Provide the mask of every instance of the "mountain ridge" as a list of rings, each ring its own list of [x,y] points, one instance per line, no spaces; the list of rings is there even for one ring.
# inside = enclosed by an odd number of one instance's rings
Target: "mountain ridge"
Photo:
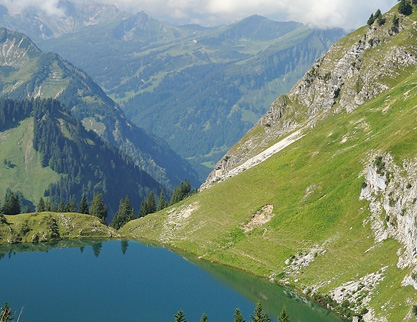
[[[3,66],[0,71],[3,77],[0,82],[0,95],[17,99],[22,99],[28,97],[51,97],[61,100],[83,124],[88,130],[92,129],[108,142],[120,147],[122,151],[128,154],[140,167],[148,172],[164,185],[171,189],[185,178],[190,178],[194,186],[197,182],[196,176],[188,163],[173,152],[166,143],[129,122],[118,105],[107,96],[104,92],[88,75],[53,52],[43,53],[25,35],[2,28],[0,32],[1,45],[0,61],[7,65],[7,60],[16,61],[17,56],[19,62],[17,66]]]
[[[121,13],[101,23],[86,25],[67,33],[58,34],[54,37],[41,37],[33,30],[31,34],[43,50],[57,52],[76,65],[87,71],[109,96],[121,106],[129,120],[151,133],[161,137],[183,158],[189,161],[199,173],[200,183],[204,180],[219,159],[263,114],[277,96],[289,90],[316,58],[328,49],[329,45],[344,35],[344,30],[334,29],[321,31],[293,22],[277,22],[261,16],[252,16],[230,25],[209,28],[171,25],[160,22],[142,13]],[[7,25],[16,30],[25,30],[25,21],[10,20]]]
[[[255,274],[271,281],[290,285],[350,320],[359,321],[413,321],[417,297],[416,237],[417,163],[416,153],[417,77],[417,12],[405,17],[395,7],[383,15],[385,22],[362,27],[339,41],[309,69],[303,78],[285,95],[280,96],[260,120],[222,159],[218,173],[208,180],[211,186],[172,208],[126,224],[121,233],[130,233],[133,238],[152,240],[192,253],[202,259],[236,267]],[[233,176],[225,177],[251,158],[258,155],[275,144],[291,138],[299,130],[299,138],[265,160]]]

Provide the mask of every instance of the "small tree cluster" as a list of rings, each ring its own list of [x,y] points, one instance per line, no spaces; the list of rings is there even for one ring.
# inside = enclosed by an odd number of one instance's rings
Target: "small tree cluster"
[[[6,192],[2,208],[1,207],[1,211],[3,214],[10,215],[16,215],[21,213],[21,207],[20,202],[19,195],[9,191],[7,192]]]
[[[180,183],[180,185],[174,188],[174,189],[170,202],[171,206],[172,205],[179,202],[183,200],[190,195],[191,191],[191,185],[189,179],[185,179],[185,181]]]
[[[376,14],[371,14],[371,15],[366,23],[370,26],[376,21],[380,26],[384,24],[385,24],[386,21],[382,14],[380,9],[379,9],[374,13]]]
[[[262,303],[258,302],[255,307],[254,314],[250,316],[251,322],[271,322],[271,320],[267,314],[263,312]],[[171,322],[186,322],[186,318],[184,312],[181,310],[174,314],[174,320]],[[279,322],[291,322],[288,313],[287,315],[286,307],[284,306],[279,317]],[[245,322],[242,314],[239,308],[236,308],[235,310],[233,322]],[[208,322],[208,318],[204,312],[199,322]]]
[[[414,11],[413,10],[412,6],[409,1],[405,0],[399,0],[398,12],[403,15],[407,15],[405,16],[412,15],[410,14]]]
[[[152,190],[146,199],[147,200],[142,201],[141,206],[138,217],[144,217],[149,214],[156,212],[156,205],[155,196],[153,191]]]
[[[89,214],[97,217],[103,221],[105,221],[107,217],[108,212],[107,207],[104,203],[102,194],[100,193],[96,193],[93,198],[89,211]]]
[[[39,212],[49,211],[54,212],[77,212],[75,197],[73,197],[71,201],[67,203],[65,203],[62,199],[59,204],[57,204],[41,197],[36,207],[36,211]]]
[[[122,198],[120,201],[118,210],[114,216],[112,221],[110,224],[110,226],[116,229],[120,228],[124,225],[131,220],[135,219],[135,215],[134,210],[131,205],[130,198],[126,195],[125,199]]]

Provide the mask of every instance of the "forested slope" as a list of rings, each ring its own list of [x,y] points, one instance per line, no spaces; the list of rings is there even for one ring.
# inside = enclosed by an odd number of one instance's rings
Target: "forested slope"
[[[137,209],[141,203],[151,191],[158,195],[162,186],[148,174],[135,165],[131,158],[121,152],[116,148],[108,143],[103,142],[95,132],[86,130],[80,121],[71,116],[70,112],[57,101],[50,99],[42,99],[19,101],[4,99],[0,101],[0,132],[2,139],[2,158],[7,161],[0,169],[0,176],[4,178],[0,191],[4,192],[8,187],[13,191],[20,191],[26,199],[30,199],[36,206],[41,196],[49,197],[51,201],[57,204],[63,201],[68,204],[73,197],[80,203],[81,197],[84,193],[88,200],[92,200],[95,193],[102,193],[105,204],[109,207],[109,221],[118,208],[120,200],[128,194],[133,201]],[[48,168],[48,176],[41,181],[50,183],[43,191],[37,182],[38,176],[29,174],[34,169],[44,172]],[[33,129],[31,134],[25,131],[25,139],[19,138],[21,133],[18,129],[22,126],[26,129]],[[20,143],[13,145],[16,139]],[[33,123],[32,127],[27,123]],[[38,157],[29,157],[34,155]]]

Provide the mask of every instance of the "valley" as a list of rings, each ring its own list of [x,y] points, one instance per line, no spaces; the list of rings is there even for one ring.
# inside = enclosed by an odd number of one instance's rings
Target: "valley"
[[[101,54],[106,43],[117,56],[126,49],[124,58],[110,65],[107,57],[91,55],[84,63],[91,66],[92,78],[57,54],[43,53],[25,35],[0,28],[0,90],[3,97],[0,110],[1,180],[0,193],[5,194],[4,203],[18,190],[30,208],[38,207],[39,197],[65,204],[89,192],[89,200],[99,192],[113,215],[126,215],[121,225],[112,228],[99,218],[61,209],[0,217],[0,244],[56,242],[61,240],[95,238],[146,241],[172,249],[202,266],[219,264],[295,290],[292,296],[311,299],[350,321],[413,321],[417,311],[417,216],[417,126],[417,8],[415,3],[403,0],[384,14],[377,10],[364,26],[342,37],[339,30],[320,31],[295,23],[278,23],[259,16],[254,16],[223,27],[172,26],[156,21],[142,12],[132,16],[104,6],[102,12],[107,22],[96,22],[88,29],[83,23],[73,24],[71,30],[53,29],[43,34],[34,22],[31,31],[41,45],[67,49],[66,57],[80,65],[83,53],[94,47]],[[151,211],[136,216],[139,204]],[[9,26],[19,20],[19,15],[7,19]],[[198,190],[190,187],[205,181]],[[210,168],[210,172],[204,181],[202,174]],[[99,30],[107,30],[100,37],[96,37]],[[131,74],[122,71],[119,64],[123,65]],[[267,303],[267,296],[257,293]]]

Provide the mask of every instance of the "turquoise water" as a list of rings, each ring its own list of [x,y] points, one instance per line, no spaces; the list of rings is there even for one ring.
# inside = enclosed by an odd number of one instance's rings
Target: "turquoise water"
[[[292,321],[341,321],[335,315],[289,290],[237,271],[193,259],[186,259],[164,248],[152,247],[133,241],[77,241],[53,244],[0,246],[0,303],[8,302],[16,312],[23,308],[22,318],[27,322],[108,322],[136,322],[143,321],[168,322],[173,320],[173,315],[180,309],[184,311],[188,322],[199,321],[204,311],[211,322],[225,322],[232,321],[235,308],[239,307],[247,322],[257,301],[261,300],[265,310],[275,321],[285,303]]]

